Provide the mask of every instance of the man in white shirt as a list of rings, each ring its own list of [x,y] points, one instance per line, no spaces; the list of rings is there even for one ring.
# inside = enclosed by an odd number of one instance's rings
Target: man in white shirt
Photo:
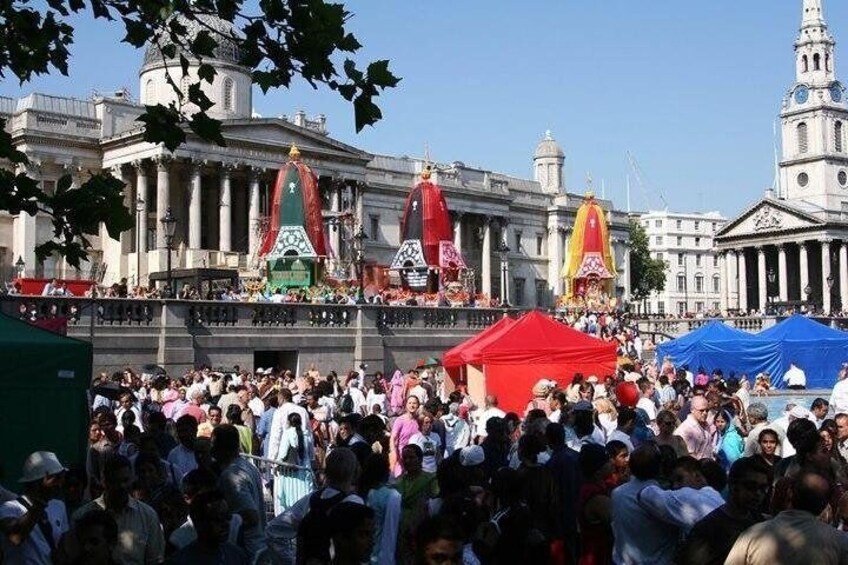
[[[844,413],[848,413],[848,363],[844,363],[838,374],[838,382],[834,385],[830,399],[830,406],[832,407],[835,414]]]
[[[286,388],[282,388],[278,394],[278,407],[274,414],[268,436],[268,447],[267,458],[277,462],[283,434],[289,428],[288,419],[290,414],[297,413],[301,416],[301,426],[304,433],[311,433],[309,428],[310,424],[310,420],[306,409],[292,402],[292,394],[290,390]]]
[[[789,368],[782,378],[782,381],[787,383],[789,389],[796,390],[802,390],[806,389],[806,376],[804,371],[797,366],[796,362],[792,361]]]
[[[65,504],[56,498],[62,493],[62,482],[61,477],[65,470],[54,453],[48,452],[35,452],[25,460],[21,480],[23,495],[0,505],[0,547],[3,555],[8,563],[53,563],[52,556],[63,534],[69,530]]]
[[[486,428],[486,423],[490,418],[495,417],[503,418],[507,415],[504,411],[498,408],[498,401],[496,395],[487,395],[485,398],[485,408],[481,411],[477,417],[476,430],[476,437],[482,441],[487,435]]]
[[[656,406],[654,400],[655,386],[647,377],[643,377],[638,380],[638,385],[640,393],[640,398],[635,407],[644,410],[647,414],[651,422],[655,422],[657,413]]]

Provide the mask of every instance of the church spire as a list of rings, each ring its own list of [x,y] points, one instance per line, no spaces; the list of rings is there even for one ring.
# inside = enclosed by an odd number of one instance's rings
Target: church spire
[[[823,86],[831,83],[834,79],[834,60],[835,42],[829,31],[823,15],[822,0],[803,0],[802,21],[798,38],[795,43],[796,61],[796,82],[814,86]]]

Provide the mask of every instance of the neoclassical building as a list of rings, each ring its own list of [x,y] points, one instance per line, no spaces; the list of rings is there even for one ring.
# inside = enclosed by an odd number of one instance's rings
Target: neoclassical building
[[[782,150],[776,189],[767,190],[765,196],[728,223],[714,238],[723,275],[722,308],[731,311],[767,310],[769,303],[809,304],[828,312],[848,307],[848,143],[845,136],[848,125],[848,109],[845,86],[836,78],[835,43],[824,17],[821,0],[803,0],[802,24],[794,47],[796,80],[784,97],[781,119]]]
[[[157,50],[147,49],[139,74],[140,92],[138,100],[125,91],[84,100],[36,93],[19,99],[0,98],[0,111],[17,147],[31,159],[28,171],[49,192],[62,174],[70,173],[79,185],[91,171],[107,170],[126,183],[125,202],[135,217],[135,227],[114,240],[104,232],[94,240],[89,262],[76,272],[59,259],[36,262],[34,246],[53,237],[49,218],[0,213],[0,272],[8,279],[19,257],[24,261],[26,276],[94,277],[107,285],[126,277],[131,284],[147,282],[149,274],[166,270],[166,250],[162,220],[169,206],[178,221],[172,256],[175,268],[230,268],[249,276],[258,274],[257,251],[267,222],[270,195],[276,173],[294,144],[318,177],[327,225],[331,270],[350,258],[351,250],[344,223],[361,223],[367,233],[366,260],[372,268],[388,265],[400,242],[400,221],[406,196],[426,164],[424,159],[373,154],[331,138],[324,115],[310,118],[301,110],[291,117],[264,118],[252,114],[252,87],[249,70],[240,66],[237,46],[224,40],[211,60],[217,71],[214,83],[203,87],[215,104],[208,114],[222,121],[226,148],[210,144],[189,133],[187,142],[171,154],[163,147],[145,142],[138,121],[144,104],[167,103],[177,98],[166,77],[185,89],[178,61],[165,61]],[[444,191],[454,218],[455,241],[473,271],[476,290],[498,297],[505,279],[512,304],[549,306],[562,291],[561,271],[574,218],[583,196],[566,192],[563,173],[565,155],[550,133],[545,134],[532,157],[533,178],[519,178],[454,162],[434,164],[434,179]],[[618,294],[629,297],[627,214],[613,210],[612,203],[606,201],[619,274]],[[226,22],[210,18],[206,23],[228,30]],[[379,125],[392,128],[390,120]],[[196,64],[189,71],[196,77]]]

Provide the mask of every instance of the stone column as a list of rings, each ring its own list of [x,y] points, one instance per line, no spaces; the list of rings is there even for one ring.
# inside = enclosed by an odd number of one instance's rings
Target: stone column
[[[220,171],[219,215],[219,250],[227,252],[231,251],[232,247],[231,236],[232,229],[231,206],[231,173],[232,167],[228,164],[222,164]]]
[[[809,280],[808,257],[806,242],[799,242],[799,259],[800,281],[800,296],[801,300],[807,300],[807,296],[804,289],[809,285]]]
[[[260,244],[259,237],[260,207],[260,177],[264,170],[256,167],[252,167],[249,176],[249,198],[248,221],[248,255],[250,263],[254,261]]]
[[[744,249],[738,250],[738,290],[739,294],[738,299],[739,310],[743,312],[748,312],[747,293],[747,282],[746,259]]]
[[[841,241],[839,245],[839,266],[840,292],[840,310],[845,311],[848,306],[848,246],[845,241]]]
[[[189,249],[201,249],[202,245],[202,186],[201,164],[197,163],[191,164],[191,179],[189,191],[189,238],[188,245]]]
[[[165,216],[170,203],[170,159],[163,157],[156,159],[157,169],[157,215],[156,230],[157,236],[156,247],[165,248],[166,244],[165,237],[165,229],[162,220]]]
[[[463,245],[462,236],[462,218],[464,214],[463,212],[457,212],[454,214],[453,229],[453,242],[456,249],[462,254],[462,243]]]
[[[13,256],[10,260],[14,263],[20,258],[25,262],[23,277],[35,277],[38,267],[35,251],[37,243],[37,235],[36,216],[32,216],[22,210],[13,220]],[[40,167],[32,161],[28,165],[21,164],[16,167],[16,174],[26,174],[31,178],[37,181],[42,181]],[[43,184],[39,183],[43,189]],[[17,276],[17,270],[14,275]]]
[[[767,304],[768,287],[767,283],[766,264],[766,260],[763,247],[757,247],[758,265],[758,282],[759,308],[761,311],[765,311]]]
[[[822,270],[821,277],[822,299],[822,307],[824,315],[829,315],[831,311],[831,290],[827,284],[827,280],[831,275],[830,252],[830,240],[823,240],[821,243],[821,262]]]
[[[109,234],[104,223],[100,224],[100,232],[101,246],[103,253],[103,262],[107,268],[102,283],[108,285],[118,281],[124,274],[126,267],[126,259],[123,253],[122,243],[128,238],[131,233],[124,232],[120,235],[118,240],[113,239]],[[133,203],[126,197],[131,191],[127,190],[122,168],[121,164],[111,167],[110,173],[113,177],[125,184],[124,192],[125,196],[124,203],[131,211],[133,208]]]
[[[631,288],[630,265],[630,247],[629,242],[625,241],[623,245],[624,245],[623,261],[625,268],[623,284],[624,290],[624,298],[629,302],[631,299]]]
[[[342,225],[335,225],[330,231],[331,248],[335,256],[334,267],[337,270],[342,253],[341,244]],[[341,203],[342,199],[341,194],[342,189],[334,184],[332,188],[330,204],[334,217],[338,218],[341,211]]]
[[[726,275],[727,271],[727,252],[723,251],[718,252],[719,264],[719,279],[720,283],[719,287],[720,299],[720,308],[722,313],[726,312],[729,307],[729,294],[728,296],[729,279]]]
[[[785,244],[778,244],[778,271],[779,293],[779,299],[782,303],[788,301],[788,280],[787,265],[786,248]]]
[[[548,227],[548,285],[552,289],[554,305],[562,292],[562,286],[560,274],[563,261],[562,257],[561,232],[557,217],[552,215]]]
[[[135,161],[134,164],[137,173],[136,186],[136,214],[137,218],[136,249],[136,253],[147,253],[147,234],[148,212],[148,179],[144,161]]]
[[[489,215],[483,218],[483,235],[482,250],[481,273],[481,288],[482,292],[491,298],[492,287],[491,280],[491,256],[492,250],[491,243],[491,225],[492,219]]]

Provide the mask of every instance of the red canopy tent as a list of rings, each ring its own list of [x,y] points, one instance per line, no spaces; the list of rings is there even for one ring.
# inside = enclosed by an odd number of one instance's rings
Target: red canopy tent
[[[541,378],[553,379],[561,386],[568,386],[576,372],[601,377],[614,374],[616,367],[616,343],[602,341],[582,333],[539,312],[530,312],[502,331],[489,333],[489,337],[471,344],[461,356],[466,366],[466,376],[469,392],[474,400],[480,404],[485,394],[493,394],[498,397],[500,409],[523,415],[523,410],[530,398],[532,386]]]
[[[442,360],[442,365],[448,369],[455,368],[459,368],[478,356],[481,348],[506,331],[516,323],[515,319],[508,317],[503,317],[495,323],[469,339],[463,342],[444,353]]]

